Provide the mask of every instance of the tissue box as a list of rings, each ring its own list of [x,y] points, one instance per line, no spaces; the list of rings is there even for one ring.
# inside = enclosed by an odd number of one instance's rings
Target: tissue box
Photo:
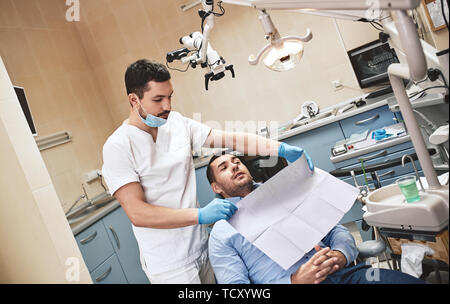
[[[405,243],[415,243],[424,245],[429,247],[434,250],[435,254],[431,256],[427,256],[424,258],[434,259],[443,261],[449,265],[449,234],[447,228],[437,234],[435,238],[435,242],[428,241],[414,240],[386,237],[392,249],[394,254],[401,255],[402,251],[401,250],[401,245]]]

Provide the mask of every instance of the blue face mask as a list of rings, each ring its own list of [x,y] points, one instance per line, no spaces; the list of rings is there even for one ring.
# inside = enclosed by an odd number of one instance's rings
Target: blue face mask
[[[138,111],[137,112],[143,123],[150,127],[160,127],[164,125],[167,121],[167,119],[164,119],[147,113],[147,115],[145,119],[142,117],[141,116]],[[139,101],[138,102],[141,108],[145,112],[146,112]]]

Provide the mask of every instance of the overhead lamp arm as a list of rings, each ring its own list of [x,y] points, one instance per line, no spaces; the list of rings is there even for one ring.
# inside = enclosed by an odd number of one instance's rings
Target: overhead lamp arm
[[[277,0],[223,0],[224,3],[253,7],[259,9],[270,9],[291,10],[300,9],[323,10],[363,10],[378,9],[401,10],[406,10],[415,8],[419,6],[422,0],[378,0],[374,1],[354,0],[291,0],[289,1],[285,0],[281,1]]]

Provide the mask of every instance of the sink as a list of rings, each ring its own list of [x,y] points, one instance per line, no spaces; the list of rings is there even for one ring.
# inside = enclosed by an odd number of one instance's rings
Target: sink
[[[69,224],[73,223],[73,222],[82,220],[95,211],[105,206],[115,199],[115,198],[107,192],[104,192],[86,202],[82,204],[73,211],[72,211],[65,217],[69,220]]]
[[[401,229],[406,229],[428,231],[439,231],[448,226],[449,202],[449,197],[448,186],[444,186],[439,189],[429,189],[419,192],[420,196],[420,200],[412,203],[407,203],[397,184],[393,184],[380,188],[369,194],[365,200],[365,204],[367,209],[363,216],[364,220],[371,226]]]

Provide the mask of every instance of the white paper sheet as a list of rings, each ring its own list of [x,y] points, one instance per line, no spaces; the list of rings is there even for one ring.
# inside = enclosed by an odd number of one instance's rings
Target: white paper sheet
[[[340,220],[351,207],[355,201],[359,192],[356,188],[332,176],[317,167],[313,174],[309,169],[305,158],[303,155],[300,159],[285,168],[236,204],[240,208],[228,222],[249,241],[286,270],[294,264],[313,248]]]

